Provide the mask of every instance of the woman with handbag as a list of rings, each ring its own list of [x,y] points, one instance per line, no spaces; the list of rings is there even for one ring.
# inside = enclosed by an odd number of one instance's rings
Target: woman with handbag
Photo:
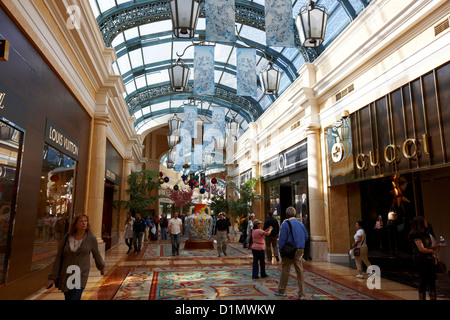
[[[444,245],[437,245],[433,246],[433,242],[429,230],[427,222],[423,216],[416,216],[413,220],[410,233],[408,237],[412,244],[413,250],[413,261],[416,269],[419,274],[419,300],[426,300],[426,292],[429,291],[430,300],[436,300],[436,278],[437,278],[435,270],[435,255],[438,248]]]
[[[253,241],[252,246],[253,262],[252,275],[252,279],[259,279],[259,267],[261,270],[261,278],[267,277],[265,270],[265,236],[268,236],[272,230],[272,225],[266,230],[261,229],[262,222],[257,219],[253,221],[254,228],[252,232],[252,237]]]
[[[368,259],[368,248],[366,242],[366,235],[364,230],[362,221],[358,221],[355,225],[357,231],[354,236],[355,241],[352,247],[353,249],[353,255],[355,256],[355,260],[358,272],[356,276],[358,278],[364,278],[362,271],[362,260],[367,268],[372,265]]]
[[[54,285],[65,294],[65,300],[81,300],[81,296],[87,283],[90,269],[90,255],[92,251],[97,269],[100,270],[101,275],[104,275],[105,263],[99,252],[97,238],[91,232],[88,215],[84,214],[80,214],[74,218],[68,234],[64,237],[58,250],[52,272],[48,277],[47,288],[49,289]]]

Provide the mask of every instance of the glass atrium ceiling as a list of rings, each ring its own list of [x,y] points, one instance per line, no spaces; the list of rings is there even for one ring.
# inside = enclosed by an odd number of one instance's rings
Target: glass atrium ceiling
[[[168,119],[175,113],[183,120],[183,105],[193,96],[198,106],[198,112],[207,123],[210,118],[212,106],[226,107],[226,118],[231,119],[234,115],[240,124],[240,134],[247,129],[250,122],[255,121],[298,76],[297,71],[306,62],[312,62],[359,14],[371,0],[319,0],[315,2],[324,6],[329,14],[325,42],[317,49],[305,49],[299,45],[296,34],[296,48],[270,47],[266,45],[264,13],[264,0],[236,0],[236,27],[239,33],[236,43],[215,43],[215,95],[198,97],[193,95],[194,44],[204,39],[205,31],[205,13],[203,0],[201,3],[201,10],[194,39],[178,39],[173,36],[168,0],[89,0],[106,45],[115,49],[118,60],[112,64],[115,72],[123,78],[126,90],[124,97],[129,109],[130,114],[136,118],[135,126],[138,134],[154,127],[166,124]],[[252,97],[236,95],[236,45],[242,47],[257,47],[257,74],[267,66],[266,57],[273,60],[275,67],[282,71],[280,89],[277,95],[264,95],[258,78],[257,95]],[[168,70],[177,57],[183,53],[182,59],[191,69],[190,84],[186,93],[176,93],[171,91]],[[292,0],[293,20],[309,0]]]

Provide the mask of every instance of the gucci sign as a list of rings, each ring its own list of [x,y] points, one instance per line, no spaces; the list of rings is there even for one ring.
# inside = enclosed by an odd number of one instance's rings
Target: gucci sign
[[[422,150],[425,154],[429,154],[429,138],[427,134],[423,134],[423,139],[421,143],[418,139],[411,138],[407,139],[403,142],[401,147],[391,144],[387,145],[384,149],[383,155],[386,163],[391,163],[396,164],[401,161],[401,154],[405,158],[414,160],[418,159],[421,155]],[[380,155],[378,150],[374,150],[376,151],[371,151],[367,154],[361,153],[357,155],[355,161],[356,167],[360,170],[364,170],[368,169],[369,165],[373,167],[378,167],[380,164]]]

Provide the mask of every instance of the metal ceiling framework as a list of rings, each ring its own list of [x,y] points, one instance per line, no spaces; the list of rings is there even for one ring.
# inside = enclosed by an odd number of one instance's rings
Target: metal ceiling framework
[[[367,6],[370,0],[321,0],[315,1],[326,7],[330,16],[326,41],[319,49],[301,47],[297,33],[295,32],[295,48],[276,48],[265,46],[265,40],[261,39],[265,33],[265,19],[264,0],[236,0],[235,5],[236,22],[242,41],[238,40],[234,43],[215,43],[222,48],[228,50],[223,61],[215,61],[215,71],[219,74],[219,82],[215,84],[214,96],[195,97],[193,93],[193,79],[190,80],[187,91],[182,93],[173,92],[170,87],[170,82],[163,76],[177,57],[174,53],[182,52],[182,45],[189,46],[195,41],[204,41],[205,30],[198,26],[194,39],[190,40],[175,38],[172,34],[169,1],[153,0],[90,0],[91,6],[96,16],[100,31],[107,47],[114,47],[119,59],[128,57],[127,68],[122,71],[119,65],[114,65],[116,70],[123,78],[125,84],[131,84],[139,78],[147,80],[138,88],[137,84],[131,85],[124,97],[127,103],[130,114],[135,116],[137,120],[135,124],[139,134],[150,120],[179,111],[182,101],[193,97],[200,102],[199,113],[207,117],[211,115],[211,106],[221,106],[228,109],[227,119],[235,115],[241,125],[241,134],[248,127],[248,123],[256,120],[297,77],[297,71],[304,62],[313,62],[330,42]],[[282,87],[279,93],[273,96],[262,95],[261,85],[258,80],[258,97],[237,96],[235,88],[231,87],[221,80],[236,76],[236,66],[232,62],[233,47],[238,46],[252,46],[257,48],[257,64],[261,70],[267,63],[266,57],[272,60],[275,66],[283,72]],[[165,57],[159,60],[145,63],[147,50],[167,49],[170,44],[170,52],[165,52]],[[293,0],[293,11],[295,15],[310,0]],[[205,17],[205,1],[201,1],[199,21]],[[194,66],[192,56],[182,60],[192,69]],[[163,24],[162,30],[155,28],[143,35],[143,28],[149,31],[149,26],[159,26]],[[161,81],[149,81],[150,75],[158,75]],[[132,63],[136,56],[142,63]],[[168,103],[168,105],[156,107],[157,103]]]

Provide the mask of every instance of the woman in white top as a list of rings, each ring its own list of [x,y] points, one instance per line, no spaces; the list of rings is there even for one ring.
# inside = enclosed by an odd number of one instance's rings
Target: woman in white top
[[[368,259],[368,248],[366,242],[366,235],[363,228],[363,224],[362,221],[358,221],[355,225],[357,231],[356,232],[354,236],[355,241],[353,245],[353,249],[354,248],[356,247],[360,249],[360,253],[357,257],[355,254],[355,260],[358,272],[359,273],[355,276],[358,278],[363,278],[362,269],[362,260],[366,266],[367,267],[372,266]]]

